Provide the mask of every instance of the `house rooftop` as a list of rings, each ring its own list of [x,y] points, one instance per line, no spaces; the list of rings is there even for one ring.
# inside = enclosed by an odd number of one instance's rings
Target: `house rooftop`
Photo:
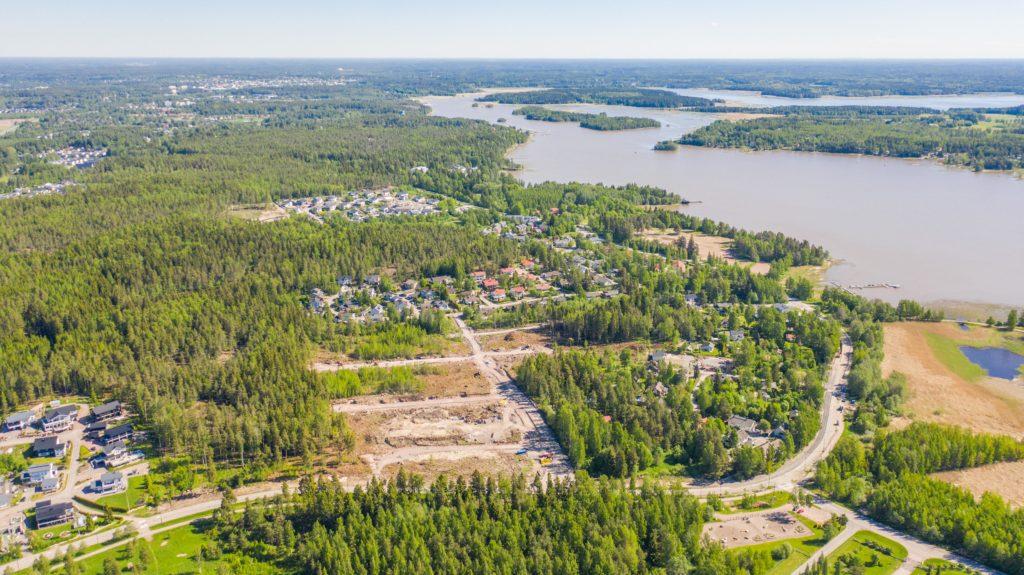
[[[118,482],[122,480],[124,476],[121,472],[107,472],[100,476],[99,482],[105,484],[114,483]]]
[[[43,451],[49,451],[58,449],[62,444],[57,436],[47,436],[35,439],[32,446],[32,450],[37,453]]]
[[[50,521],[64,516],[73,511],[73,505],[69,502],[53,503],[48,500],[38,502],[35,507],[36,519],[38,523],[46,523]]]
[[[120,401],[115,400],[101,405],[93,408],[92,412],[94,416],[102,416],[119,411],[121,409],[121,405]]]
[[[44,419],[51,420],[60,417],[65,417],[77,414],[79,408],[75,405],[65,405],[49,410],[44,414]]]
[[[131,423],[128,423],[113,427],[106,430],[105,435],[109,437],[115,437],[119,435],[132,433],[133,427]]]
[[[21,411],[12,414],[7,417],[6,420],[7,423],[17,423],[29,421],[35,417],[34,412],[30,411]]]

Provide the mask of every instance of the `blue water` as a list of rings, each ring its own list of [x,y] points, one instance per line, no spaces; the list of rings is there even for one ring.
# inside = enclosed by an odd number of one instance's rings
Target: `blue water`
[[[961,346],[960,350],[970,361],[986,370],[990,376],[1010,380],[1018,376],[1020,366],[1024,365],[1024,356],[1002,348],[987,347],[981,348],[965,346]]]

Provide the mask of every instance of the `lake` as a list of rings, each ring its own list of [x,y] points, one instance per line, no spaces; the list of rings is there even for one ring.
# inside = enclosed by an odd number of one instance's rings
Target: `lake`
[[[976,173],[928,161],[780,151],[760,152],[684,147],[674,152],[654,152],[653,145],[715,121],[713,114],[592,105],[560,105],[552,108],[654,118],[662,122],[661,128],[613,132],[586,130],[573,123],[551,123],[527,120],[511,113],[515,105],[472,106],[477,95],[422,98],[436,115],[496,121],[504,117],[509,125],[531,131],[529,142],[514,149],[509,157],[524,168],[516,175],[529,183],[548,181],[618,184],[637,183],[661,187],[695,202],[683,210],[753,230],[775,230],[825,246],[839,262],[830,268],[826,279],[845,286],[885,283],[901,285],[900,289],[862,289],[857,292],[891,301],[906,297],[929,303],[941,300],[1024,306],[1024,227],[1019,224],[1024,208],[1024,180],[1002,173]],[[963,97],[966,106],[979,103]]]
[[[981,347],[961,346],[960,350],[970,361],[986,370],[990,376],[1010,380],[1018,377],[1020,365],[1024,365],[1024,357],[1007,349],[992,347]]]

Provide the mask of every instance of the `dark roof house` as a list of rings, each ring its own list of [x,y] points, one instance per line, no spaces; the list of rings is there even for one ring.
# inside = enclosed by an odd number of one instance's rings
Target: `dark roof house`
[[[115,400],[93,408],[92,415],[94,421],[100,421],[121,415],[122,411],[122,407],[121,402]]]
[[[48,436],[35,439],[32,445],[32,451],[38,457],[61,457],[65,454],[67,447],[67,443],[63,442],[56,436]]]
[[[43,528],[54,525],[70,522],[74,517],[74,510],[71,502],[53,503],[49,501],[42,501],[37,503],[35,507],[36,525],[37,528]]]

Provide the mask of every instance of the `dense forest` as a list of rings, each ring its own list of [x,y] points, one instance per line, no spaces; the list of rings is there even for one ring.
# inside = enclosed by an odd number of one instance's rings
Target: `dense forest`
[[[507,104],[521,104],[538,106],[552,104],[564,104],[583,103],[653,108],[673,108],[707,106],[712,105],[714,101],[703,98],[683,96],[666,90],[620,88],[622,89],[551,89],[528,91],[502,92],[481,96],[478,100],[484,102],[495,102]]]
[[[522,115],[530,120],[553,122],[578,122],[581,127],[601,131],[611,131],[660,127],[661,123],[653,119],[622,116],[609,116],[605,114],[595,114],[580,112],[553,110],[539,106],[525,106],[512,111],[516,115]]]
[[[355,61],[340,63],[324,61],[319,68],[329,74],[339,65],[345,66],[354,79],[404,93],[419,94],[429,92],[451,94],[489,87],[616,88],[639,86],[661,86],[671,88],[704,88],[753,91],[774,96],[798,98],[815,98],[823,96],[860,96],[958,94],[993,92],[1024,93],[1024,65],[1017,61],[967,61],[845,60],[771,61],[712,60],[672,61],[653,60],[549,61],[518,61],[492,62],[415,60],[392,62]]]
[[[420,478],[401,474],[389,484],[374,483],[349,493],[340,484],[304,479],[297,492],[267,506],[247,506],[241,514],[226,508],[214,515],[219,538],[225,549],[277,562],[297,572],[310,575],[420,573],[471,574],[477,573],[592,574],[749,574],[733,554],[699,540],[706,510],[694,497],[645,485],[635,490],[618,483],[580,478],[576,481],[544,485],[518,477],[495,480],[475,476],[452,481],[442,478],[425,488]]]
[[[566,273],[584,290],[593,281],[549,249],[483,234],[478,230],[509,214],[540,214],[552,235],[571,232],[585,223],[609,241],[625,241],[656,218],[736,237],[738,250],[759,250],[763,259],[823,257],[823,250],[781,235],[750,233],[708,220],[647,212],[642,207],[677,202],[661,188],[550,183],[526,187],[506,174],[505,150],[525,139],[523,132],[482,122],[428,117],[422,108],[393,94],[301,76],[270,81],[250,75],[253,87],[232,88],[232,98],[217,98],[219,77],[204,80],[214,87],[180,94],[165,93],[172,78],[156,74],[102,87],[79,76],[102,68],[69,66],[46,94],[24,86],[3,91],[4,105],[33,114],[37,119],[0,138],[5,166],[0,191],[72,178],[78,184],[63,194],[0,201],[0,335],[0,407],[6,413],[30,400],[64,394],[121,398],[136,410],[161,453],[245,464],[315,454],[326,448],[345,448],[352,441],[342,418],[329,415],[328,403],[361,383],[330,381],[306,370],[315,348],[371,359],[415,354],[438,328],[423,321],[367,330],[333,324],[306,312],[303,297],[312,288],[329,289],[340,274],[360,277],[387,269],[395,281],[444,274],[461,277],[480,266],[492,270],[529,254]],[[227,215],[235,206],[387,185],[411,186],[483,208],[433,217],[354,223],[332,217],[323,225],[297,218],[262,226]],[[689,287],[708,301],[776,302],[786,297],[777,281],[754,277],[737,267],[697,264]],[[624,290],[638,304],[671,278],[668,273],[651,274],[648,259],[608,245],[603,270],[625,269]],[[608,312],[600,306],[578,306],[560,315],[565,333],[596,342],[621,340],[632,332],[583,333],[570,325]],[[663,339],[691,329],[669,317],[686,284],[674,278],[677,287],[646,319]],[[46,153],[65,146],[106,150],[107,156],[89,168],[52,164]],[[186,115],[167,101],[187,103]]]
[[[1024,167],[1024,122],[1019,120],[1005,121],[988,121],[984,115],[965,110],[940,113],[911,114],[896,112],[885,114],[876,109],[860,109],[823,112],[818,109],[794,111],[786,111],[782,117],[769,117],[740,121],[719,121],[685,135],[679,140],[680,144],[713,147],[737,147],[758,150],[784,149],[806,151],[861,154],[910,158],[934,157],[951,164],[962,165],[978,170],[1010,170]]]

